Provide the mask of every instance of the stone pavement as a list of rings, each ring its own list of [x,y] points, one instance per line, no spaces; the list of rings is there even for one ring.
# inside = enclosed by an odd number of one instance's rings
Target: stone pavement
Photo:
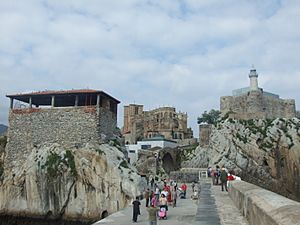
[[[205,180],[201,182],[201,191],[199,200],[190,200],[191,193],[191,186],[189,183],[188,186],[187,199],[178,199],[177,207],[173,208],[169,206],[168,216],[167,220],[158,220],[157,224],[160,225],[249,225],[237,209],[236,209],[227,192],[221,192],[221,186],[213,186],[210,184],[210,180]],[[148,214],[145,208],[145,203],[144,199],[141,203],[141,216],[138,217],[138,223],[132,223],[132,205],[100,221],[93,224],[94,225],[128,225],[132,224],[143,225],[148,225]]]
[[[211,182],[207,182],[206,181],[206,185],[209,183],[210,188],[212,197],[215,199],[215,203],[218,213],[221,225],[250,225],[247,221],[236,207],[226,191],[222,192],[221,190],[221,186],[217,185],[211,185]],[[208,224],[211,225],[218,225],[216,224]],[[203,225],[205,224],[204,222]]]
[[[195,217],[195,225],[220,225],[220,219],[218,213],[217,207],[215,201],[215,199],[211,192],[211,186],[210,182],[202,182],[201,185],[201,190],[199,198],[198,205],[197,213]]]

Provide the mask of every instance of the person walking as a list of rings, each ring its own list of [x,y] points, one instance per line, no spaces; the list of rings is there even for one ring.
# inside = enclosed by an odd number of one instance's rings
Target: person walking
[[[191,186],[192,188],[192,192],[194,192],[195,187],[195,183],[193,181]]]
[[[181,188],[183,192],[184,200],[186,197],[187,186],[184,182],[181,187]]]
[[[156,186],[155,191],[155,193],[154,193],[157,199],[158,200],[159,200],[160,192],[159,188],[157,187],[159,186]]]
[[[215,172],[216,171],[212,169],[211,171],[212,185],[215,185],[216,181]]]
[[[146,207],[150,206],[149,205],[150,199],[150,191],[148,187],[144,194],[144,198],[146,199]]]
[[[172,192],[173,204],[173,208],[176,207],[177,199],[177,190],[174,188]]]
[[[225,185],[225,190],[228,191],[227,186],[227,182],[228,176],[226,171],[224,167],[222,167],[220,176],[221,186],[221,190],[224,191],[224,187]]]
[[[140,206],[141,204],[138,197],[137,196],[135,201],[133,201],[132,205],[133,203],[133,222],[137,222],[138,215],[140,215]]]
[[[150,205],[152,206],[146,209],[148,212],[148,217],[149,225],[157,225],[157,212],[160,210],[153,204]]]
[[[219,185],[220,172],[220,168],[217,164],[215,174],[215,185]]]

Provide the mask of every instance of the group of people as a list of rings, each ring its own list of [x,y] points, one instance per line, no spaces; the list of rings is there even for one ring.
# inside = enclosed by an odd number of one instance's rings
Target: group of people
[[[182,198],[186,198],[187,185],[184,182],[179,189],[176,181],[172,181],[168,182],[165,180],[163,180],[163,187],[161,188],[155,183],[153,178],[149,180],[150,187],[144,191],[143,196],[145,199],[145,205],[149,215],[149,225],[157,225],[157,218],[166,218],[166,214],[169,209],[169,206],[176,207],[177,203],[177,200],[179,196]],[[141,204],[138,197],[133,202],[133,222],[137,222],[138,215],[140,215],[140,206]]]
[[[228,193],[228,184],[227,182],[235,179],[234,174],[232,171],[230,172],[224,167],[223,166],[220,171],[220,168],[217,164],[215,171],[212,167],[209,167],[207,173],[208,173],[208,177],[212,177],[212,184],[215,185],[221,185],[221,190],[224,191],[224,188]]]

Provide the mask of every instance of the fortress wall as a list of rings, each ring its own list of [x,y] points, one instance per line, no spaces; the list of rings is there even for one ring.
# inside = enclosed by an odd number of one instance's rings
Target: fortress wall
[[[270,96],[263,96],[263,105],[266,110],[266,117],[269,118],[291,118],[295,117],[296,113],[295,106],[295,101],[293,100],[285,100],[277,98],[273,98]]]
[[[234,112],[229,117],[240,119],[264,119],[268,118],[272,119],[277,118],[291,118],[295,117],[296,112],[295,107],[295,100],[285,100],[266,95],[259,91],[253,91],[239,96],[231,96],[221,97],[221,102],[220,106],[221,112],[224,116],[228,112]]]
[[[13,167],[15,163],[21,163],[31,152],[34,147],[48,143],[57,143],[67,148],[72,147],[79,147],[87,143],[98,143],[100,140],[100,133],[104,132],[106,135],[111,135],[116,125],[116,117],[106,109],[100,107],[99,116],[95,107],[68,107],[64,108],[51,108],[43,109],[39,108],[27,109],[14,109],[9,112],[9,122],[8,141],[6,149],[7,154],[6,155],[7,161],[12,163],[6,163],[6,167]]]
[[[254,225],[300,225],[300,203],[289,199],[270,191],[264,189],[252,184],[242,181],[230,181],[229,195],[237,207],[248,220],[249,224]]]

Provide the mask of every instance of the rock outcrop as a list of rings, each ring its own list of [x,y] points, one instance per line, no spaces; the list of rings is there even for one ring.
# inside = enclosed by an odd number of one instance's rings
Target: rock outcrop
[[[58,144],[46,144],[34,147],[25,161],[14,163],[19,166],[13,168],[5,166],[5,159],[4,162],[4,171],[0,185],[0,214],[24,217],[71,220],[86,221],[93,221],[98,220],[126,206],[136,196],[141,194],[138,185],[140,181],[140,177],[134,168],[128,164],[122,151],[118,148],[108,144],[97,145],[91,144],[87,144],[82,148],[66,149]]]
[[[259,120],[241,120],[227,119],[214,126],[210,135],[209,145],[202,147],[198,147],[195,151],[193,158],[182,163],[182,167],[206,167],[215,165],[224,166],[230,170],[233,170],[245,180],[299,201],[300,197],[300,120],[296,118],[291,119]]]

